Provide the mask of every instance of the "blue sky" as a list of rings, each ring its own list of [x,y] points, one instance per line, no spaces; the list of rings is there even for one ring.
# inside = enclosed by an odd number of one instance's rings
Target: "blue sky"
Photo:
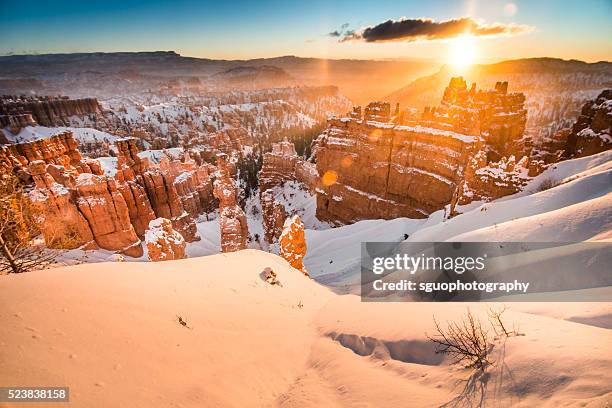
[[[508,1],[491,0],[487,1],[388,1],[384,0],[360,2],[356,1],[185,1],[132,1],[84,1],[16,1],[0,0],[0,53],[122,51],[174,50],[184,55],[215,58],[251,58],[287,55],[339,58],[425,58],[444,59],[453,43],[447,40],[379,43],[349,42],[340,43],[326,34],[348,23],[353,30],[375,25],[389,19],[410,18],[429,18],[439,21],[468,16],[485,23],[522,24],[533,28],[532,32],[508,37],[479,38],[477,46],[480,61],[539,56],[574,58],[592,61],[612,58],[612,0],[549,0],[513,1],[512,13],[508,13]]]

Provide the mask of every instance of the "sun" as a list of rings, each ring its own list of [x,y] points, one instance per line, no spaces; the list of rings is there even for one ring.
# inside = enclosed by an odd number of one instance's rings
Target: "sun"
[[[452,40],[451,47],[450,63],[455,69],[460,70],[464,69],[472,65],[475,61],[477,52],[474,38],[471,36],[462,36]]]

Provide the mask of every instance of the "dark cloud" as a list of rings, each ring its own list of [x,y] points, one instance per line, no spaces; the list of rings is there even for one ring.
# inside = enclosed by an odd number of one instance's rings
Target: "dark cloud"
[[[469,17],[465,17],[437,22],[431,19],[409,19],[389,20],[374,26],[367,27],[357,32],[345,32],[340,41],[351,41],[380,42],[403,41],[407,42],[425,40],[435,40],[451,38],[466,34],[479,36],[514,35],[530,31],[534,28],[524,25],[495,23],[489,25],[483,24]]]
[[[346,36],[354,32],[355,31],[347,31],[345,30],[349,27],[349,23],[343,23],[340,27],[340,29],[335,30],[328,33],[329,38],[330,37],[339,37]]]

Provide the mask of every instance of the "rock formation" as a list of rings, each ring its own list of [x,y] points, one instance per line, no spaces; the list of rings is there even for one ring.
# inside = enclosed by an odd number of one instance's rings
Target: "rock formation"
[[[41,160],[46,163],[64,167],[64,170],[70,175],[75,176],[83,172],[96,172],[101,173],[101,169],[97,161],[89,159],[84,159],[78,149],[78,143],[74,138],[71,132],[65,131],[46,139],[40,139],[29,142],[9,145],[5,147],[6,151],[15,158],[21,166],[27,167],[27,164],[33,161]]]
[[[21,144],[11,145],[3,148],[5,159],[13,164],[12,171],[25,180],[29,174],[36,187],[29,194],[38,215],[38,223],[48,247],[55,248],[98,247],[139,257],[142,253],[140,242],[131,225],[123,197],[117,190],[114,180],[102,175],[101,167],[96,160],[83,159],[77,149],[77,143],[70,132],[65,132],[52,137]]]
[[[315,165],[300,158],[297,154],[293,143],[284,140],[284,141],[272,144],[272,151],[264,154],[262,166],[259,176],[259,186],[261,192],[280,185],[287,181],[296,180],[300,182],[309,188],[313,190],[318,181],[318,177]]]
[[[260,274],[261,279],[270,284],[271,285],[275,285],[282,286],[281,282],[278,280],[277,275],[270,267],[266,267]]]
[[[161,261],[182,259],[185,258],[186,243],[182,235],[174,230],[169,219],[162,218],[158,218],[151,221],[148,226],[145,236],[145,241],[148,252],[148,256],[151,261]]]
[[[364,111],[364,120],[369,121],[388,122],[390,118],[390,103],[385,102],[376,101],[378,102],[372,102],[367,105]],[[359,112],[355,110],[354,113],[356,114]]]
[[[451,210],[454,216],[455,204],[467,204],[473,201],[487,201],[493,198],[501,197],[515,193],[521,190],[527,183],[530,179],[529,172],[529,164],[527,155],[517,162],[514,156],[507,157],[497,162],[487,162],[485,153],[481,150],[470,160],[464,174],[464,180],[458,187],[456,201],[451,201]]]
[[[139,184],[134,180],[117,180],[117,188],[124,198],[128,208],[129,216],[131,222],[137,235],[142,238],[148,225],[151,220],[155,219],[155,214],[152,208],[146,191],[143,186]]]
[[[5,95],[0,98],[0,127],[12,126],[17,127],[31,126],[37,124],[50,127],[57,126],[70,126],[70,116],[77,116],[82,117],[86,115],[101,113],[102,110],[96,98],[88,98],[71,100],[67,97],[43,96],[23,96]]]
[[[83,158],[77,149],[78,145],[71,132],[64,132],[45,139],[4,146],[0,150],[0,172],[13,172],[26,183],[34,183],[35,187],[30,196],[39,214],[40,228],[50,248],[98,247],[134,256],[142,256],[141,241],[150,222],[160,217],[170,220],[174,229],[188,242],[198,240],[195,218],[201,214],[213,210],[216,202],[213,193],[214,166],[203,162],[197,163],[186,151],[181,160],[162,159],[159,165],[152,165],[149,160],[138,155],[137,139],[131,138],[117,140],[117,171],[114,178],[105,176],[98,160]],[[231,171],[229,163],[224,170]],[[225,214],[231,214],[233,210],[228,209]]]
[[[115,180],[106,176],[99,176],[89,173],[81,173],[76,181],[76,201],[79,211],[87,221],[92,231],[95,241],[101,248],[118,251],[128,256],[139,257],[143,254],[141,243],[130,221],[128,208],[122,194],[118,191]]]
[[[305,228],[299,216],[295,215],[285,221],[279,242],[280,250],[280,256],[284,258],[294,268],[300,271],[308,277],[308,273],[303,264],[303,259],[306,254]]]
[[[317,218],[341,224],[351,223],[361,219],[406,217],[422,218],[458,199],[466,177],[470,178],[469,183],[473,196],[485,199],[496,198],[518,189],[523,181],[521,167],[527,168],[531,165],[522,159],[518,167],[514,166],[515,157],[524,157],[529,147],[523,140],[526,116],[523,94],[508,93],[507,83],[498,83],[493,91],[477,91],[474,84],[469,90],[462,77],[451,79],[439,107],[426,108],[418,120],[404,119],[397,108],[395,116],[390,116],[390,105],[376,102],[367,106],[363,119],[359,117],[360,109],[354,109],[348,117],[329,119],[327,128],[316,142],[317,169],[321,182],[317,189]],[[494,182],[498,180],[494,175],[502,171],[517,177],[503,177],[506,184],[503,188]],[[479,173],[474,163],[491,169],[487,175]],[[462,196],[461,202],[467,202],[470,196]]]
[[[236,188],[235,181],[231,178],[227,155],[220,153],[217,156],[217,172],[215,173],[214,190],[214,195],[219,201],[219,219],[221,239],[221,248],[222,252],[232,252],[246,249],[248,234],[248,228],[246,216],[243,210],[237,205]]]
[[[586,156],[598,153],[612,148],[612,137],[611,133],[612,121],[612,88],[604,91],[593,101],[589,101],[584,105],[580,115],[567,137],[566,147],[564,157],[569,158]]]
[[[444,130],[451,130],[460,134],[481,136],[486,140],[487,156],[488,161],[497,161],[504,157],[512,155],[519,157],[529,154],[523,139],[527,117],[527,112],[524,107],[525,97],[523,93],[508,93],[508,82],[497,82],[493,90],[477,90],[474,82],[468,90],[465,80],[461,77],[451,78],[449,85],[445,90],[440,106],[426,108],[417,124]]]
[[[240,127],[226,129],[216,132],[208,137],[207,144],[219,152],[222,152],[229,155],[234,151],[240,151],[244,142],[248,140],[248,134],[244,128]]]
[[[117,140],[118,160],[118,171],[116,176],[121,185],[120,190],[127,196],[133,195],[134,199],[127,199],[130,210],[130,217],[140,236],[144,233],[145,226],[154,218],[158,217],[167,218],[173,223],[173,227],[189,242],[199,239],[194,220],[198,215],[212,210],[214,205],[214,198],[212,192],[212,182],[214,166],[204,163],[199,165],[190,157],[189,153],[185,153],[183,161],[162,159],[159,165],[153,166],[148,159],[143,159],[138,156],[137,140],[133,138]],[[136,201],[137,197],[141,197],[141,201]]]
[[[287,215],[284,206],[275,200],[272,189],[280,186],[289,181],[298,181],[313,192],[319,183],[319,179],[315,164],[306,161],[297,155],[294,144],[286,140],[272,144],[272,151],[264,154],[262,168],[259,175],[260,200],[262,207],[262,214],[265,237],[265,242],[272,243],[279,238]]]
[[[376,218],[395,218],[399,217],[422,218],[450,202],[469,159],[473,153],[479,150],[483,140],[478,136],[469,136],[450,131],[418,126],[398,126],[382,124],[375,122],[364,123],[348,119],[331,119],[327,130],[318,138],[316,150],[318,172],[321,177],[321,185],[317,190],[317,218],[338,223],[351,223],[361,219]]]
[[[92,249],[97,247],[92,231],[87,220],[79,210],[72,197],[71,191],[63,185],[55,181],[53,177],[46,171],[47,164],[41,160],[30,162],[29,170],[36,186],[29,194],[37,218],[36,222],[44,237],[46,245],[51,248],[70,249],[81,247]]]
[[[279,239],[282,232],[285,220],[287,217],[286,211],[284,205],[275,200],[271,190],[266,190],[260,194],[260,199],[262,210],[262,215],[264,231],[265,236],[264,237],[265,241],[270,244]]]
[[[65,149],[56,147],[65,147],[64,141],[71,146],[76,146],[71,134],[61,135],[39,141],[33,145],[41,150],[30,149],[33,144],[17,145],[16,151],[23,151],[29,157],[44,157],[47,161],[38,159],[29,162],[25,155],[17,159],[22,163],[28,163],[28,171],[36,186],[30,193],[31,200],[39,216],[38,223],[48,247],[69,249],[83,246],[87,249],[98,247],[132,256],[138,257],[142,255],[141,243],[131,225],[127,206],[122,195],[118,190],[114,179],[100,174],[100,166],[88,161],[76,162],[76,150],[67,156]],[[32,155],[32,152],[45,153]],[[57,163],[65,163],[63,167]]]

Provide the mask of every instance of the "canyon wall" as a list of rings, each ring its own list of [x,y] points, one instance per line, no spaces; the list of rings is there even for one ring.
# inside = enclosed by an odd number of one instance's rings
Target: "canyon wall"
[[[389,125],[377,122],[363,122],[350,119],[331,119],[327,130],[317,140],[316,152],[318,173],[321,177],[321,185],[317,189],[317,219],[346,224],[369,218],[395,218],[399,217],[422,218],[450,202],[471,155],[479,149],[483,142],[479,136],[468,136],[432,128]]]
[[[425,108],[420,115],[400,111],[398,106],[392,115],[389,103],[373,102],[365,108],[363,116],[361,107],[356,107],[345,117],[328,119],[328,127],[316,141],[314,149],[320,183],[317,188],[317,218],[339,224],[351,223],[362,219],[407,217],[421,218],[446,207],[448,217],[457,214],[461,206],[476,200],[488,201],[520,191],[530,179],[558,160],[593,154],[611,148],[610,127],[612,123],[612,90],[603,91],[596,100],[587,103],[574,127],[545,140],[535,140],[525,135],[527,113],[524,94],[508,92],[508,82],[498,82],[492,90],[477,90],[475,83],[468,88],[464,78],[451,78],[438,106]]]
[[[70,126],[70,116],[77,116],[82,117],[88,115],[101,113],[102,110],[96,98],[70,99],[68,97],[42,96],[25,96],[5,95],[0,98],[0,127],[12,126],[22,127],[37,124],[43,126]]]
[[[163,159],[159,165],[152,164],[138,155],[137,141],[133,137],[116,141],[118,154],[116,173],[114,177],[104,175],[98,160],[83,158],[77,149],[78,145],[71,132],[64,132],[46,139],[30,142],[3,146],[0,152],[0,172],[12,172],[27,184],[34,184],[30,197],[38,215],[38,223],[49,248],[101,248],[137,257],[143,254],[141,242],[151,222],[158,218],[166,218],[188,243],[199,239],[194,219],[202,213],[212,211],[217,204],[213,194],[213,179],[216,168],[208,163],[197,164],[186,151],[181,161]]]
[[[317,188],[317,218],[339,224],[348,224],[362,219],[403,217],[423,218],[451,203],[468,202],[472,196],[490,200],[520,188],[519,178],[505,177],[521,166],[529,166],[527,159],[521,160],[530,147],[523,140],[526,116],[523,94],[508,93],[508,83],[498,83],[493,90],[477,91],[474,83],[469,90],[462,77],[451,79],[439,106],[426,108],[418,118],[404,118],[397,105],[393,114],[388,103],[375,102],[367,106],[362,117],[360,107],[356,107],[347,117],[330,119],[326,130],[316,140],[315,153],[320,184]],[[488,166],[497,170],[482,175],[475,166]],[[498,173],[504,173],[505,189],[496,184]],[[520,166],[509,165],[516,161],[515,157],[521,158]],[[470,179],[469,187],[465,186],[465,177]]]
[[[130,221],[127,204],[114,179],[104,175],[98,161],[82,158],[77,148],[77,143],[71,132],[64,132],[53,137],[20,144],[4,146],[0,155],[5,163],[11,163],[12,167],[6,166],[2,171],[11,171],[27,183],[33,181],[34,187],[29,193],[36,215],[36,220],[48,247],[67,249],[81,247],[86,249],[99,248],[120,252],[130,256],[139,257],[143,252],[141,243]]]

